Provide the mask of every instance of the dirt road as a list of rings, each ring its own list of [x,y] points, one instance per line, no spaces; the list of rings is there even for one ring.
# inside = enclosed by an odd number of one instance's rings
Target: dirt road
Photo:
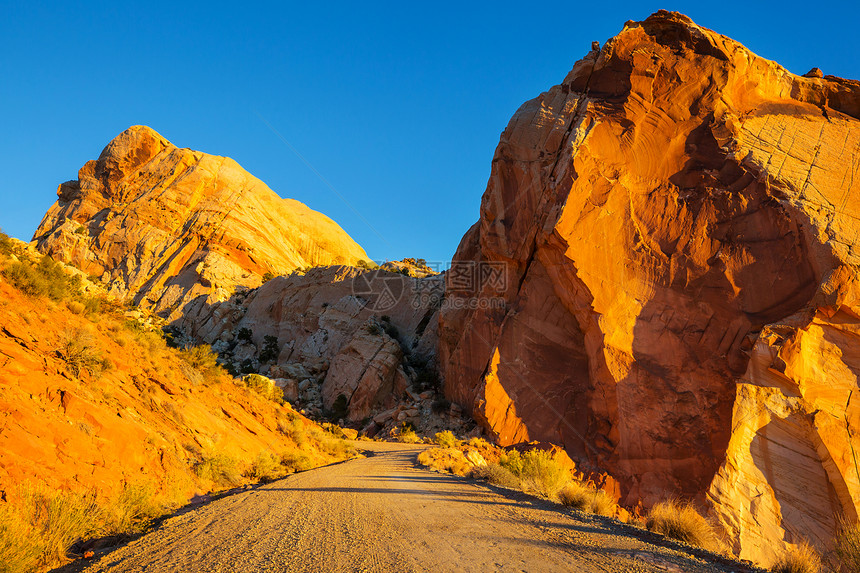
[[[306,472],[219,500],[165,521],[160,528],[107,555],[84,570],[89,573],[148,572],[194,573],[213,572],[245,573],[314,571],[537,571],[614,572],[643,571],[724,572],[739,571],[738,567],[705,563],[683,552],[650,542],[654,536],[601,518],[586,516],[515,493],[416,468],[415,459],[421,447],[363,441],[360,445],[374,451],[370,457]]]

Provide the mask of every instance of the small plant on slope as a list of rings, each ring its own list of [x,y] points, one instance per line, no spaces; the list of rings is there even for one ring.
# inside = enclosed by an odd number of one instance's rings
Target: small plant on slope
[[[657,503],[649,512],[646,521],[647,529],[688,544],[706,548],[714,548],[716,544],[716,539],[712,528],[706,519],[699,514],[690,504],[685,504],[672,500]]]
[[[811,546],[806,543],[802,543],[791,548],[781,556],[777,560],[771,568],[774,573],[819,573],[821,566],[821,561],[819,555]]]

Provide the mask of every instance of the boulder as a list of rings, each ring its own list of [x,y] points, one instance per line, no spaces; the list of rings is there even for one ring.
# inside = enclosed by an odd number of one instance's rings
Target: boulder
[[[860,217],[860,82],[832,77],[800,77],[676,13],[660,11],[642,22],[629,22],[620,34],[576,63],[563,82],[520,107],[500,137],[478,221],[462,239],[447,276],[446,301],[439,322],[440,355],[447,397],[469,411],[501,445],[541,440],[562,444],[573,458],[616,479],[622,503],[633,507],[680,495],[694,500],[716,520],[739,556],[769,564],[785,547],[807,539],[822,548],[835,536],[834,515],[856,516],[860,507],[860,481],[850,453],[860,447],[860,402],[854,399],[860,311],[855,291],[860,253],[856,248]]]

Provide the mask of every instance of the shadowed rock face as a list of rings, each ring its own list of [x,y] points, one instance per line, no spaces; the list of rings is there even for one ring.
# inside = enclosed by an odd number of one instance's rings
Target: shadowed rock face
[[[824,545],[833,537],[835,513],[854,516],[860,504],[860,476],[853,459],[860,413],[856,397],[858,364],[857,232],[860,213],[860,83],[833,77],[800,77],[676,13],[662,11],[639,23],[629,22],[620,34],[578,62],[562,83],[521,106],[500,138],[478,221],[463,238],[453,263],[505,264],[508,280],[479,291],[478,297],[501,296],[504,306],[471,308],[450,284],[440,320],[440,356],[448,397],[469,409],[504,444],[536,439],[565,444],[567,451],[616,479],[624,502],[649,504],[678,493],[707,503],[742,557],[769,561],[781,545],[805,537]]]
[[[178,318],[187,302],[201,296],[211,301],[225,300],[237,286],[257,287],[266,271],[281,274],[297,268],[326,264],[353,264],[369,257],[334,221],[294,200],[281,198],[232,160],[177,147],[147,126],[133,126],[119,135],[104,149],[98,160],[87,162],[80,171],[78,180],[60,184],[57,201],[45,216],[35,234],[38,250],[107,280],[114,294],[129,298],[171,318]]]

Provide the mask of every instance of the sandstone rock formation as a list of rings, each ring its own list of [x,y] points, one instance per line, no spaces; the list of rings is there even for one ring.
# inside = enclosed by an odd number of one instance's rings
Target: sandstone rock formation
[[[368,270],[345,266],[328,266],[276,277],[254,290],[240,293],[223,302],[207,303],[201,300],[187,306],[185,315],[174,323],[184,337],[209,344],[238,371],[261,372],[283,382],[278,385],[297,388],[296,406],[315,416],[343,414],[343,421],[358,426],[370,419],[375,420],[371,433],[408,422],[430,435],[442,429],[468,430],[458,410],[452,414],[440,400],[435,360],[439,306],[444,285],[440,276],[416,278],[380,269]]]
[[[369,257],[334,221],[294,200],[281,198],[232,160],[178,147],[148,127],[134,126],[120,134],[103,150],[97,161],[89,161],[79,170],[78,179],[59,185],[57,203],[48,211],[33,237],[40,251],[103,279],[114,293],[172,318],[182,315],[185,304],[200,297],[211,302],[228,298],[238,286],[257,287],[266,273],[281,274],[299,268],[325,264],[354,264]]]
[[[835,514],[855,518],[860,504],[860,475],[854,454],[859,446],[860,403],[852,394],[858,390],[860,310],[857,287],[860,202],[860,83],[833,77],[800,77],[676,13],[660,11],[641,23],[628,22],[620,34],[578,62],[562,83],[521,106],[500,138],[478,223],[464,236],[452,265],[440,325],[440,357],[448,397],[466,407],[503,445],[535,439],[563,444],[573,457],[611,475],[625,504],[649,504],[678,493],[708,505],[739,556],[768,563],[782,547],[807,538],[823,547],[833,538]]]
[[[207,454],[236,459],[238,472],[263,454],[296,450],[296,444],[282,431],[292,423],[309,431],[317,426],[291,410],[228,380],[212,385],[173,352],[141,333],[121,327],[122,316],[101,315],[97,326],[84,315],[72,313],[71,308],[24,296],[0,276],[0,482],[0,491],[11,499],[18,487],[45,485],[51,490],[96,491],[107,499],[120,493],[125,485],[144,485],[182,504],[195,493],[206,493],[206,482],[196,479],[194,468]],[[107,361],[97,373],[75,369],[62,348],[72,340],[78,348]],[[330,455],[315,452],[317,466],[332,461]]]

